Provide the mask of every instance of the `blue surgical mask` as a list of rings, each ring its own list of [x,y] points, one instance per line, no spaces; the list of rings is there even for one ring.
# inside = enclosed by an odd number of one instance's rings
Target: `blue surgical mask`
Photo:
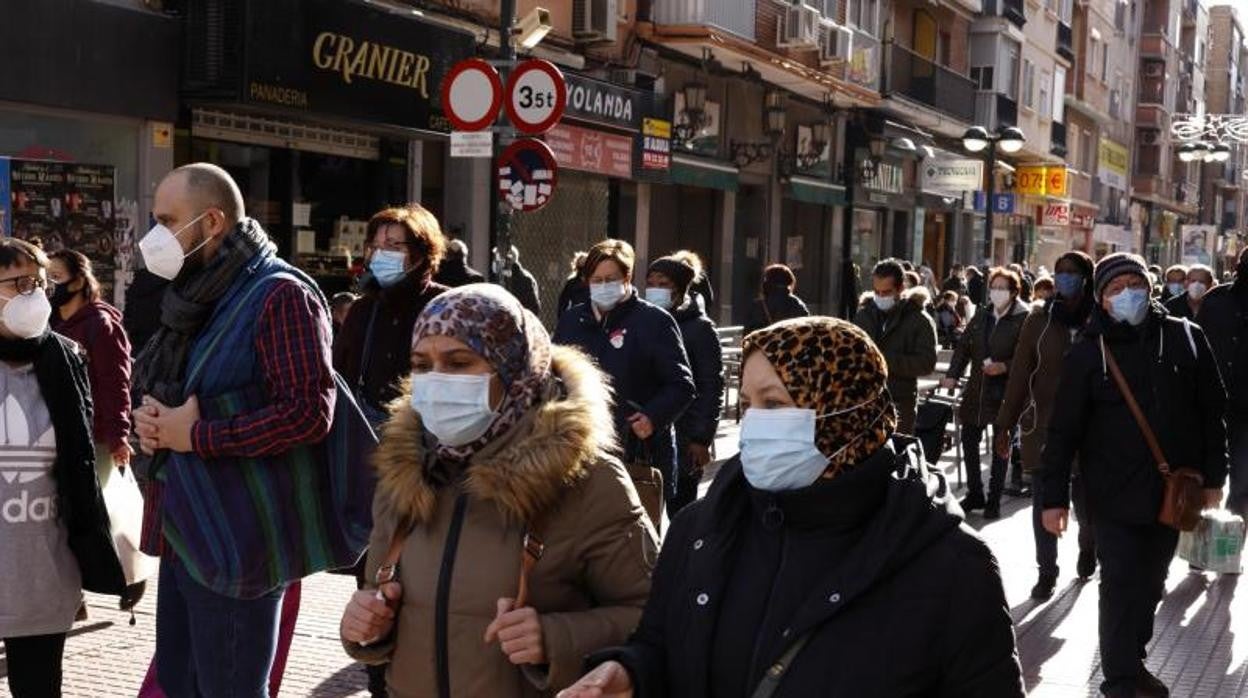
[[[392,286],[402,279],[406,272],[407,255],[401,252],[379,249],[374,251],[369,263],[369,269],[373,276],[382,287],[388,287]]]
[[[1081,294],[1085,279],[1081,274],[1070,272],[1058,272],[1054,278],[1054,284],[1057,295],[1069,300]]]
[[[461,375],[431,372],[411,374],[411,408],[420,415],[424,428],[434,435],[440,444],[455,447],[466,445],[482,437],[493,423],[498,414],[489,406],[490,374]]]
[[[873,300],[875,304],[881,311],[886,312],[890,311],[895,305],[897,300],[896,296],[883,296],[877,293],[876,293]]]
[[[851,407],[819,415],[812,409],[792,408],[768,409],[747,409],[742,419],[740,435],[740,458],[745,478],[756,489],[773,492],[801,489],[815,483],[826,469],[829,461],[856,441],[861,435],[847,443],[830,457],[823,454],[816,445],[816,422],[821,419],[854,411],[874,402],[876,398]]]
[[[1127,288],[1110,298],[1111,307],[1110,314],[1115,320],[1137,326],[1145,319],[1149,305],[1150,295],[1147,289]]]
[[[1184,287],[1182,283],[1171,282],[1167,284],[1167,288],[1171,296],[1176,296],[1184,294]]]
[[[601,311],[608,311],[615,307],[623,298],[625,294],[625,284],[621,281],[613,281],[608,283],[590,284],[590,294],[592,302]]]
[[[654,287],[647,287],[645,291],[645,299],[650,303],[666,310],[670,310],[674,304],[672,291],[670,289]]]

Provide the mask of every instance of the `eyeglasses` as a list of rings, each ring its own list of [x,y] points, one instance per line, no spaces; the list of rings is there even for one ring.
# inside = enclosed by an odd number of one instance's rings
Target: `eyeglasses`
[[[47,283],[45,279],[39,276],[20,276],[6,279],[0,279],[0,289],[7,286],[14,289],[18,294],[27,296],[32,295],[37,289],[47,289]]]

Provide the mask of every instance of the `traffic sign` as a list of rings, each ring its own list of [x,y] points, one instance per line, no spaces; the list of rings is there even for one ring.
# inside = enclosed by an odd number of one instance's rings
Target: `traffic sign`
[[[501,155],[498,164],[498,189],[501,197],[513,210],[525,212],[538,210],[553,197],[557,181],[557,167],[553,151],[544,142],[534,139],[520,139],[511,144]]]
[[[567,87],[562,73],[553,63],[539,59],[531,59],[523,62],[511,71],[505,108],[509,119],[518,131],[531,135],[540,135],[551,129],[563,116],[567,101]]]
[[[448,73],[442,84],[441,99],[443,110],[457,131],[478,131],[489,127],[497,118],[502,104],[503,86],[498,71],[486,61],[478,58],[470,58],[456,63]]]

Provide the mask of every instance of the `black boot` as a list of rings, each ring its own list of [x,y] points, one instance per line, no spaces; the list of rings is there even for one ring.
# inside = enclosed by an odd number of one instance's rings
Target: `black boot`
[[[1042,573],[1037,582],[1033,587],[1030,594],[1031,598],[1038,601],[1046,601],[1052,598],[1056,585],[1056,574],[1046,574]]]
[[[1000,501],[999,496],[995,498],[991,497],[989,499],[985,504],[983,512],[983,517],[988,520],[996,520],[1001,518]]]
[[[1082,580],[1090,579],[1095,573],[1097,563],[1094,551],[1090,550],[1081,549],[1079,553],[1077,564],[1077,571],[1078,577]]]
[[[1140,672],[1137,678],[1136,695],[1148,698],[1169,698],[1170,692],[1167,686],[1158,678],[1150,672],[1145,667],[1141,667]]]
[[[983,509],[985,505],[985,500],[982,492],[971,492],[959,502],[964,512],[969,514],[972,510],[979,509]]]

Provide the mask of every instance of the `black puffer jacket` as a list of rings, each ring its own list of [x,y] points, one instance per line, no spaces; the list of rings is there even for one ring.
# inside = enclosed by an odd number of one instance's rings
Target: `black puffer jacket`
[[[785,290],[767,293],[764,297],[753,300],[748,308],[744,329],[746,334],[783,320],[801,317],[805,317],[810,315],[808,308],[800,298]]]
[[[691,301],[672,313],[681,332],[696,388],[696,397],[676,423],[678,440],[693,442],[707,446],[714,442],[724,398],[724,387],[722,351],[715,325],[695,301]]]
[[[1230,399],[1229,410],[1238,415],[1248,415],[1248,278],[1239,278],[1234,284],[1215,287],[1204,298],[1195,322],[1205,330],[1219,366],[1221,375]]]
[[[665,540],[641,624],[627,645],[591,656],[591,665],[613,659],[625,664],[633,678],[637,698],[746,698],[790,643],[810,631],[810,638],[779,685],[775,698],[822,696],[931,696],[1005,698],[1024,695],[1013,632],[996,562],[986,545],[962,523],[960,512],[942,476],[923,468],[916,440],[896,437],[852,471],[800,490],[773,495],[750,488],[736,458],[726,464],[706,497],[681,511]]]
[[[1005,315],[998,319],[991,308],[980,308],[956,345],[946,376],[950,378],[960,378],[969,364],[971,371],[961,402],[959,416],[964,423],[980,426],[992,424],[1003,401],[1019,336],[1030,307],[1017,298]],[[985,359],[1005,364],[1008,372],[995,376],[985,376],[983,363]],[[989,332],[988,326],[991,321],[992,327]]]
[[[1165,485],[1141,432],[1104,361],[1101,339],[1114,357],[1172,466],[1187,467],[1203,472],[1206,488],[1221,488],[1227,476],[1227,443],[1224,419],[1225,393],[1209,343],[1201,327],[1172,318],[1156,303],[1139,328],[1111,320],[1101,308],[1094,309],[1083,340],[1072,346],[1066,357],[1042,456],[1044,508],[1069,508],[1071,463],[1078,456],[1089,510],[1094,516],[1130,524],[1147,524],[1156,521]]]

